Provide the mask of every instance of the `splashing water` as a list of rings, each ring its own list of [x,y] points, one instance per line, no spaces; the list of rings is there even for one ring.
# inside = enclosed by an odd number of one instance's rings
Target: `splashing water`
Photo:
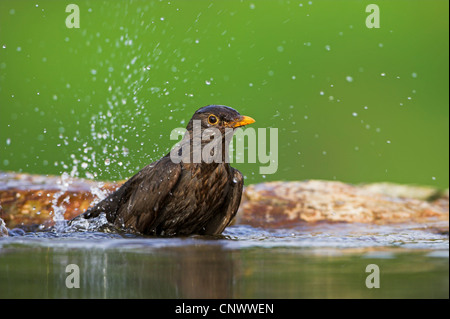
[[[65,209],[63,205],[64,202],[68,202],[69,198],[68,196],[63,199],[58,206],[59,199],[67,192],[70,182],[70,177],[68,173],[64,172],[61,176],[61,179],[57,183],[58,187],[60,191],[54,194],[52,202],[53,214],[53,220],[55,224],[55,230],[58,232],[62,232],[66,225],[66,221],[64,217]]]
[[[71,225],[68,225],[68,220],[65,219],[65,213],[66,211],[65,204],[69,204],[70,198],[70,194],[68,194],[69,188],[74,181],[73,177],[74,177],[76,171],[76,167],[75,165],[70,175],[66,172],[62,173],[56,183],[59,191],[54,194],[51,203],[53,211],[53,218],[54,226],[51,230],[55,233],[61,233],[77,231],[92,231],[97,230],[101,227],[109,224],[104,213],[98,217],[91,220],[79,219]],[[103,182],[99,182],[94,186],[90,186],[90,192],[95,196],[93,200],[92,205],[96,204],[108,196],[108,191],[102,188],[105,184]]]

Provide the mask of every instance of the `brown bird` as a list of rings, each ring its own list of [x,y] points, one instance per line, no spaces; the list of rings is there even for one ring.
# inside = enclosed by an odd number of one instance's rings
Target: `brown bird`
[[[195,234],[214,235],[221,234],[235,216],[241,201],[243,186],[243,176],[239,171],[231,167],[228,162],[228,147],[235,128],[256,122],[250,117],[240,115],[234,108],[218,105],[209,105],[196,110],[189,123],[183,139],[171,152],[159,160],[148,165],[127,181],[121,187],[99,203],[71,221],[96,217],[104,212],[109,222],[120,228],[135,231],[147,235],[178,236]]]

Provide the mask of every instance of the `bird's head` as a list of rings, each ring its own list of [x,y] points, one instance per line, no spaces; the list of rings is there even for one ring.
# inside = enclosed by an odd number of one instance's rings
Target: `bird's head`
[[[256,122],[252,117],[242,115],[234,109],[230,107],[221,105],[208,105],[197,110],[192,117],[187,127],[187,131],[192,131],[193,127],[194,121],[198,121],[201,125],[201,129],[213,128],[217,128],[223,133],[226,128],[235,128],[247,125]]]
[[[182,158],[183,163],[201,163],[202,161],[210,163],[213,161],[217,163],[218,161],[222,162],[227,160],[228,153],[227,151],[235,129],[256,122],[252,117],[242,115],[231,107],[219,105],[208,105],[197,110],[192,117],[186,128],[186,132],[183,139],[171,152],[171,157],[174,153],[177,159]],[[201,159],[195,156],[195,154],[201,154]],[[199,144],[195,144],[197,140]]]

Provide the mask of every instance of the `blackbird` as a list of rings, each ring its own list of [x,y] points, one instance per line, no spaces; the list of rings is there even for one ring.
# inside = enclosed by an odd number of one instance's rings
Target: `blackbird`
[[[256,122],[250,117],[241,115],[231,107],[219,105],[208,105],[197,110],[188,124],[182,141],[168,154],[159,160],[148,165],[99,203],[71,221],[97,217],[104,212],[108,221],[119,228],[138,232],[145,235],[168,236],[182,236],[195,234],[206,235],[219,235],[228,226],[236,214],[241,200],[243,185],[243,176],[239,171],[231,167],[228,162],[228,147],[235,128]],[[216,134],[208,134],[209,138],[199,138],[208,129]],[[199,155],[205,150],[203,154],[214,155],[214,159],[203,156],[199,159]]]

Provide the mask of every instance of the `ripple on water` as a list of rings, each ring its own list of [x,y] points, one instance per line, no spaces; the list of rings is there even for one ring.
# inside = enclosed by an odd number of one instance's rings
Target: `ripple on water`
[[[193,245],[218,245],[225,249],[237,250],[255,247],[264,248],[275,248],[279,247],[317,249],[333,249],[338,250],[360,248],[398,248],[431,250],[431,257],[448,257],[448,253],[443,255],[441,251],[448,251],[449,247],[448,236],[430,232],[425,228],[421,229],[416,227],[401,225],[378,226],[374,225],[336,224],[332,225],[325,225],[305,226],[292,229],[265,229],[244,225],[237,225],[228,227],[222,236],[213,237],[197,236],[178,238],[145,237],[134,234],[111,232],[101,232],[90,229],[83,231],[73,231],[59,232],[55,231],[19,233],[14,236],[5,238],[0,241],[0,248],[4,247],[35,246],[62,249],[76,248],[81,249],[115,249],[123,251],[134,251],[154,249],[165,247],[181,247]],[[384,258],[390,258],[389,252]]]

